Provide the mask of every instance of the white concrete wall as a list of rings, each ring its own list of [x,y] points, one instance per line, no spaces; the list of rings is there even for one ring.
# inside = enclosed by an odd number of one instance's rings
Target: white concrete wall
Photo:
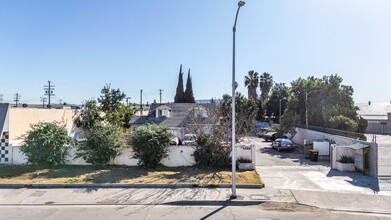
[[[195,164],[193,155],[195,148],[190,146],[170,146],[169,149],[168,157],[163,159],[161,161],[164,166],[170,167],[187,166],[191,166]],[[124,148],[121,154],[109,163],[113,165],[118,165],[137,166],[138,159],[133,158],[133,152],[132,148]],[[19,146],[11,146],[11,152],[9,164],[19,165],[27,163],[27,159],[25,155],[20,151]],[[77,148],[72,148],[66,158],[65,164],[72,165],[90,165],[81,157],[75,159]]]
[[[187,146],[171,146],[170,148],[168,157],[162,159],[161,162],[164,166],[171,167],[187,166],[191,166],[195,164],[195,160],[194,159],[193,154],[195,150],[195,147]]]
[[[255,147],[254,145],[244,146],[246,145],[241,145],[236,147],[237,157],[236,157],[237,159],[241,158],[245,159],[249,159],[253,162],[255,163],[256,162],[255,160],[256,156]]]
[[[195,161],[193,155],[195,148],[194,146],[170,146],[169,149],[168,156],[160,161],[164,166],[171,167],[190,166],[195,165]],[[133,158],[133,151],[131,147],[123,149],[122,153],[109,163],[115,165],[137,166],[138,159]],[[19,165],[27,163],[27,159],[25,155],[20,151],[19,146],[11,146],[11,152],[9,164]],[[245,147],[243,146],[237,146],[237,158],[241,157],[250,159],[255,163],[255,146],[249,146]],[[65,164],[72,165],[90,165],[81,157],[75,158],[77,152],[77,148],[72,148],[66,158]]]
[[[319,152],[319,156],[329,156],[330,154],[330,146],[329,142],[325,142],[315,141],[313,143],[313,149],[318,151]]]
[[[309,130],[302,128],[296,128],[296,134],[292,139],[293,142],[299,144],[304,144],[304,140],[319,140],[326,139],[334,141],[337,145],[344,146],[352,145],[353,144],[357,142],[353,139],[346,137],[338,136],[321,132]]]
[[[25,155],[20,151],[19,146],[9,146],[10,151],[9,160],[9,164],[13,164],[18,165],[27,163],[27,159]]]

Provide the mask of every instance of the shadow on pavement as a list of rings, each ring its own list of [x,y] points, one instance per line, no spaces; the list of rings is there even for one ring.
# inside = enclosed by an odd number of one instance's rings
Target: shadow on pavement
[[[336,177],[334,176],[348,177],[352,179],[350,180],[344,180],[347,182],[351,184],[352,185],[362,187],[369,188],[376,192],[380,191],[379,183],[378,179],[368,176],[366,176],[360,173],[356,172],[345,172],[331,169],[328,173],[326,177]]]
[[[258,205],[263,203],[263,201],[247,201],[227,200],[223,201],[209,200],[184,200],[182,201],[174,201],[172,202],[162,203],[162,205],[167,205],[174,206],[178,205],[179,206],[249,206]]]
[[[328,167],[330,167],[329,161],[322,161],[314,162],[310,160],[305,158],[303,154],[298,153],[298,151],[300,152],[299,148],[292,152],[290,151],[281,151],[279,152],[271,147],[265,147],[267,148],[263,148],[259,149],[259,152],[268,154],[281,159],[289,159],[293,162],[298,163],[301,165],[320,165]]]

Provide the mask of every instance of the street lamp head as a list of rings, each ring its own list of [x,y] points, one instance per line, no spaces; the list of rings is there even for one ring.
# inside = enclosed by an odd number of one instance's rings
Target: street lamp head
[[[238,4],[239,7],[241,7],[245,5],[245,2],[243,1],[239,1]]]

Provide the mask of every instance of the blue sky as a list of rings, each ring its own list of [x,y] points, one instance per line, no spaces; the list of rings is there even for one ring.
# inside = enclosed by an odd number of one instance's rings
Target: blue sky
[[[101,90],[106,83],[111,83],[112,88],[119,88],[132,98],[131,102],[139,102],[139,90],[144,89],[143,100],[151,103],[154,99],[159,100],[159,89],[163,89],[163,101],[173,101],[180,64],[183,64],[185,75],[190,67],[193,83],[193,88],[196,99],[210,99],[231,92],[232,40],[232,27],[237,7],[237,0],[159,0],[127,1],[71,0],[64,1],[40,0],[0,0],[0,93],[5,101],[12,101],[14,94],[18,92],[21,96],[21,102],[38,103],[44,92],[43,87],[49,79],[55,86],[55,103],[61,99],[69,103],[80,103],[84,100],[99,96]],[[344,84],[354,86],[354,102],[389,102],[391,98],[391,0],[276,0],[270,1],[248,0],[239,15],[236,38],[236,74],[240,92],[247,94],[244,84],[244,77],[250,69],[260,73],[269,72],[276,82],[288,83],[300,77],[305,78],[312,75],[319,77],[336,73],[344,79]]]

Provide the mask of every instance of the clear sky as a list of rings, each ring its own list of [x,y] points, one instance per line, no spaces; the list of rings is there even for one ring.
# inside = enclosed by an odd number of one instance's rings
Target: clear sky
[[[174,100],[180,63],[184,65],[185,83],[187,71],[191,68],[195,99],[208,99],[231,93],[232,43],[232,29],[238,0],[68,0],[64,1],[42,0],[0,0],[0,93],[5,101],[12,101],[15,93],[20,93],[22,103],[39,103],[48,79],[55,85],[55,103],[61,99],[69,103],[80,103],[84,100],[99,96],[101,90],[106,83],[111,83],[112,88],[119,88],[130,97],[132,102],[139,102],[139,90],[144,89],[143,100],[151,103],[154,99],[159,100],[159,89],[163,89],[163,102]],[[344,84],[354,86],[354,102],[390,102],[391,95],[391,0],[247,0],[239,15],[236,38],[236,57],[238,90],[245,94],[244,77],[250,69],[260,73],[269,72],[276,82],[290,83],[300,77],[305,78],[312,75],[319,77],[336,73],[344,79]]]

